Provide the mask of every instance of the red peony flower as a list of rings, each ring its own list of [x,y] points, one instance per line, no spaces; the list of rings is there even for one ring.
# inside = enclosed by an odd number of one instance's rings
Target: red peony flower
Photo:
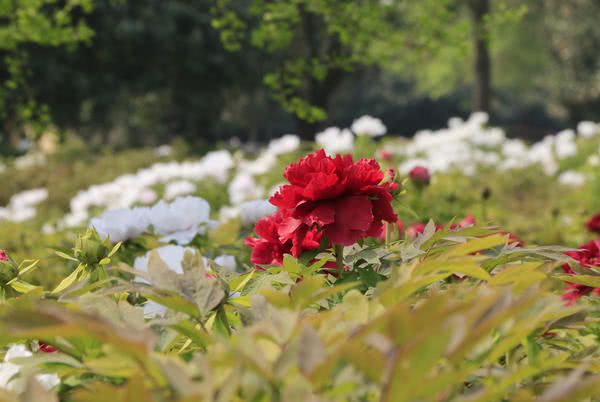
[[[410,170],[409,175],[412,182],[418,185],[428,185],[430,181],[431,177],[428,168],[421,166],[416,166]]]
[[[426,224],[422,223],[416,223],[412,225],[406,230],[406,234],[408,238],[415,238],[420,234],[424,233],[426,226]],[[443,226],[435,224],[436,232],[442,230]]]
[[[309,230],[308,225],[297,224],[297,220],[291,217],[291,210],[279,210],[275,214],[260,219],[256,224],[254,230],[259,237],[247,237],[245,243],[252,248],[251,259],[251,263],[259,265],[282,265],[284,254],[290,254],[296,257],[300,256],[304,250],[310,250],[318,248],[320,244],[322,235],[318,232],[316,226]],[[294,228],[292,232],[288,232],[292,227]]]
[[[392,156],[392,153],[386,150],[381,150],[380,154],[382,159],[386,161],[387,161],[391,160]]]
[[[3,250],[0,249],[0,262],[7,262],[9,259],[7,253]]]
[[[411,238],[415,238],[420,234],[424,233],[425,227],[426,225],[422,223],[415,223],[408,228],[406,232],[407,237]]]
[[[523,247],[524,245],[524,243],[518,236],[511,232],[508,232],[508,244],[512,244],[518,247]]]
[[[463,220],[458,223],[458,227],[460,228],[464,228],[474,226],[476,225],[476,221],[473,216],[472,214],[468,214]]]
[[[45,353],[53,353],[57,352],[57,349],[52,346],[47,344],[43,342],[39,342],[39,351]]]
[[[451,224],[449,228],[450,230],[454,230],[475,226],[476,222],[474,218],[471,214],[469,214],[462,220],[457,224]]]
[[[587,221],[586,225],[587,229],[593,232],[600,233],[600,212],[593,216]]]
[[[600,239],[581,245],[577,251],[566,252],[565,254],[577,261],[581,267],[585,268],[596,267],[600,267]],[[600,288],[595,288],[579,284],[569,283],[563,295],[563,299],[567,301],[570,304],[574,302],[582,296],[592,293],[595,295],[600,295]],[[566,273],[574,275],[576,274],[568,263],[564,263],[562,267]]]
[[[404,226],[403,222],[399,219],[398,219],[395,226],[396,226],[398,233],[398,235],[401,239],[404,233]],[[383,225],[380,233],[377,237],[382,241],[386,241],[386,229],[385,225]],[[393,227],[391,228],[392,232],[394,231]]]
[[[271,204],[290,211],[290,215],[281,222],[278,232],[280,239],[288,240],[296,238],[302,238],[302,232],[307,232],[309,228],[317,227],[333,244],[350,245],[365,237],[377,237],[382,229],[383,221],[396,222],[397,218],[391,206],[392,195],[391,191],[397,189],[397,183],[382,183],[385,176],[377,162],[371,159],[360,159],[355,163],[350,155],[328,157],[323,150],[319,150],[288,166],[284,175],[291,184],[282,186],[270,200]]]

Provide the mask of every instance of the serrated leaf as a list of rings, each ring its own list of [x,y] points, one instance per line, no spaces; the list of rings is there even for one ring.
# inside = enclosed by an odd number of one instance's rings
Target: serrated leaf
[[[58,402],[58,397],[51,391],[46,390],[33,376],[28,379],[26,387],[23,393],[20,398],[20,402]]]

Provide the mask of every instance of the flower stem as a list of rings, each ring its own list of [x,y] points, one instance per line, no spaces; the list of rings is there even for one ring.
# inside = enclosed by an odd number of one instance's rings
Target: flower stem
[[[336,244],[334,246],[336,261],[337,268],[340,270],[344,270],[343,252],[344,246],[342,245]]]

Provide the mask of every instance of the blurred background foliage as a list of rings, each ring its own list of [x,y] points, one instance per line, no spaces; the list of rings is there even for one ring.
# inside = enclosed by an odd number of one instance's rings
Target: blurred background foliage
[[[346,125],[365,112],[382,118],[392,133],[408,135],[421,128],[440,128],[450,116],[467,114],[472,110],[490,111],[493,123],[505,127],[511,134],[532,139],[584,119],[600,120],[600,28],[597,23],[600,5],[596,0],[360,0],[293,0],[278,2],[259,0],[178,0],[143,2],[138,0],[0,0],[0,106],[2,153],[11,153],[23,138],[32,138],[52,125],[61,133],[74,131],[88,143],[125,147],[161,144],[180,137],[193,144],[208,144],[235,136],[245,140],[263,140],[293,130],[310,139],[317,129],[333,124]]]

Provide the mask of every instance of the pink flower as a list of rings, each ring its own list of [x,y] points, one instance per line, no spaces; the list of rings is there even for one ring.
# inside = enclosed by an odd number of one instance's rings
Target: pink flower
[[[9,261],[8,255],[5,251],[0,249],[0,262],[5,262]]]
[[[316,227],[332,244],[351,245],[365,237],[377,237],[382,229],[383,221],[396,222],[397,218],[391,206],[392,196],[391,192],[397,188],[397,183],[382,183],[385,177],[377,162],[371,159],[360,159],[355,163],[350,155],[328,157],[323,150],[319,150],[288,166],[284,175],[291,184],[282,186],[270,200],[271,204],[290,211],[290,216],[283,221],[278,232],[280,238],[288,240],[298,236],[297,231],[305,231]]]
[[[422,166],[416,166],[410,170],[409,175],[411,181],[417,185],[429,185],[431,177],[429,171],[426,167]]]
[[[566,252],[565,254],[577,261],[579,265],[583,268],[600,267],[600,239],[581,245],[577,251]],[[563,299],[567,301],[568,304],[574,303],[580,297],[591,293],[595,295],[600,295],[600,288],[595,288],[579,284],[569,283],[563,295]],[[566,263],[562,267],[565,272],[572,275],[576,275],[570,264]]]
[[[587,221],[586,225],[587,229],[593,232],[600,233],[600,212],[599,212],[593,216]]]

